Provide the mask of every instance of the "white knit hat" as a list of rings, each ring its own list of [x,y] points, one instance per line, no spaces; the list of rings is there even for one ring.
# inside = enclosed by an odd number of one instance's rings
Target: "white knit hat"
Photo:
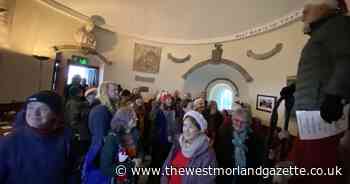
[[[184,116],[183,120],[184,120],[188,117],[191,117],[196,120],[197,124],[199,125],[202,132],[205,132],[207,129],[207,122],[205,118],[204,118],[202,114],[196,111],[188,111]]]
[[[324,4],[329,6],[330,8],[335,9],[339,8],[339,4],[337,0],[310,0],[306,2],[306,5],[319,5]]]

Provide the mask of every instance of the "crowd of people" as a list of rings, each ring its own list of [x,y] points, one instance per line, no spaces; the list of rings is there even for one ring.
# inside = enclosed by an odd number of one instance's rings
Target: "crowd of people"
[[[192,99],[190,94],[185,94],[182,98],[177,90],[172,96],[169,92],[162,91],[146,102],[145,102],[138,88],[130,91],[113,82],[102,82],[98,88],[87,89],[83,96],[83,89],[79,83],[68,85],[66,99],[51,91],[41,91],[28,98],[22,113],[18,113],[16,121],[16,130],[10,135],[1,141],[0,158],[5,161],[0,163],[0,183],[24,183],[29,180],[33,183],[84,183],[88,184],[109,183],[138,183],[139,177],[132,175],[131,168],[138,167],[163,168],[168,167],[195,167],[199,168],[212,167],[256,167],[262,164],[261,155],[257,157],[256,142],[250,127],[252,119],[249,107],[237,104],[232,116],[219,111],[215,101],[207,102],[203,96]],[[258,181],[258,177],[242,178],[207,176],[182,176],[174,174],[170,176],[160,176],[152,175],[148,177],[148,183],[216,183],[230,183],[234,181]],[[127,169],[125,175],[119,176],[114,169],[121,165]],[[252,140],[246,143],[246,139]]]
[[[277,156],[271,156],[269,148],[264,147],[266,139],[255,131],[253,118],[249,105],[240,102],[234,103],[232,112],[224,111],[220,112],[215,101],[206,102],[205,94],[192,99],[191,94],[180,94],[177,90],[172,94],[166,91],[161,91],[145,102],[140,89],[128,90],[114,82],[103,82],[96,88],[86,89],[77,76],[67,88],[63,97],[52,91],[41,91],[28,97],[23,110],[17,113],[13,131],[10,135],[0,138],[0,184],[21,184],[25,183],[48,184],[78,183],[89,184],[130,184],[139,183],[142,179],[131,172],[132,168],[138,167],[161,168],[163,174],[166,168],[255,168],[266,165],[266,160],[273,160]],[[292,90],[288,87],[282,90],[281,95],[295,90],[295,110],[308,113],[318,111],[324,121],[316,123],[333,123],[342,118],[344,107],[350,99],[350,84],[348,79],[350,43],[350,18],[339,11],[337,0],[314,0],[305,7],[303,14],[304,30],[310,37],[302,53],[298,71],[297,81]],[[295,165],[309,169],[314,167],[325,168],[335,167],[339,162],[337,151],[340,142],[344,172],[350,172],[348,157],[350,138],[349,129],[341,141],[342,134],[326,137],[316,140],[302,140],[297,137],[297,143],[292,148],[290,160],[285,166]],[[159,175],[151,174],[147,179],[148,184],[214,184],[234,184],[272,182],[268,180],[263,181],[262,176],[254,175],[247,176],[239,175],[182,175],[173,172],[172,175]],[[288,181],[299,184],[314,183],[342,183],[335,177],[329,176],[309,177],[298,176]],[[289,183],[286,179],[275,177],[274,182]],[[283,132],[277,136],[287,138],[289,133]],[[124,167],[125,172],[121,174],[115,170]],[[345,179],[349,181],[349,175],[345,175]]]

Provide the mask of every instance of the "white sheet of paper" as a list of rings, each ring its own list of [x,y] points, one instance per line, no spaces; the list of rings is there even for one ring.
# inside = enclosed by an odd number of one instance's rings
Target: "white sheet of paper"
[[[344,116],[339,120],[330,124],[326,122],[322,119],[320,115],[320,111],[296,111],[298,126],[300,140],[315,140],[324,138],[336,135],[348,129],[348,119],[349,105],[347,105],[344,109]]]

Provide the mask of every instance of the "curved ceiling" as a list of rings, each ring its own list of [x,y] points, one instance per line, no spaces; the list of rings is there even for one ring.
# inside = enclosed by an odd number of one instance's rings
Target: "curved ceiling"
[[[227,37],[234,34],[271,22],[302,8],[306,0],[102,0],[55,0],[58,2],[83,14],[88,16],[99,15],[103,17],[109,26],[115,31],[121,33],[140,36],[146,38],[176,40],[182,40],[186,41],[211,39]]]

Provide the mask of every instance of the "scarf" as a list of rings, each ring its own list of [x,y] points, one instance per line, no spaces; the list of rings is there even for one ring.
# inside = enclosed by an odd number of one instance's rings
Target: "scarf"
[[[233,137],[232,142],[234,146],[234,151],[235,167],[246,168],[247,164],[246,162],[247,158],[246,157],[246,153],[248,152],[248,148],[245,143],[245,142],[248,138],[248,134],[251,133],[252,130],[249,128],[245,128],[244,130],[240,132],[234,131],[233,133]]]
[[[181,151],[186,158],[191,158],[198,149],[208,140],[206,135],[205,134],[201,134],[196,138],[191,143],[185,140],[183,135],[180,135],[179,139],[179,143],[181,148]]]

